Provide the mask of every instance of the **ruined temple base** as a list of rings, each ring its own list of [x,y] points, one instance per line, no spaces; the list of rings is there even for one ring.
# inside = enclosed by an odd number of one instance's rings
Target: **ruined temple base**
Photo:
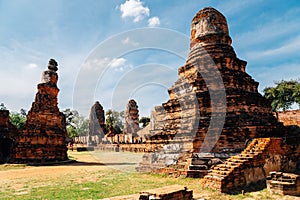
[[[277,193],[284,195],[287,195],[300,196],[300,175],[295,174],[291,173],[275,172],[270,172],[269,176],[267,178],[267,186],[268,190],[272,192]]]
[[[202,178],[208,173],[210,169],[218,164],[222,163],[227,159],[232,156],[237,155],[237,153],[194,153],[192,157],[187,159],[186,158],[187,162],[177,164],[176,167],[165,167],[158,170],[156,170],[156,173],[164,174],[166,175],[170,175],[174,177],[178,177],[197,178]]]
[[[293,138],[258,138],[253,140],[242,153],[236,156],[232,156],[223,163],[212,168],[203,180],[203,185],[210,188],[218,190],[225,193],[239,193],[243,191],[250,191],[254,189],[262,189],[266,187],[266,179],[269,172],[282,170],[288,172],[296,171],[299,166],[300,148],[300,137],[295,137]]]
[[[146,144],[100,144],[95,147],[94,148],[95,151],[105,151],[122,152],[145,152],[146,150]]]

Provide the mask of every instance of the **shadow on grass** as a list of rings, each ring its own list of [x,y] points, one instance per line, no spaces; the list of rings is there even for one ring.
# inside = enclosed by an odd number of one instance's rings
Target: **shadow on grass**
[[[122,162],[118,162],[120,163],[115,162],[111,163],[97,162],[85,162],[73,160],[65,160],[67,161],[54,162],[36,163],[29,163],[24,165],[31,166],[118,166],[135,165],[138,163]]]
[[[136,163],[121,162],[119,163],[109,163],[93,162],[82,162],[76,161],[74,162],[66,165],[77,166],[115,166],[130,165],[136,165]]]

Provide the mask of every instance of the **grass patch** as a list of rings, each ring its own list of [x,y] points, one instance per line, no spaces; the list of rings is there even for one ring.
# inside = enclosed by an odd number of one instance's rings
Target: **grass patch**
[[[279,197],[272,197],[267,190],[262,191],[254,195],[251,193],[247,193],[244,195],[231,195],[221,194],[216,191],[202,187],[201,182],[199,179],[180,178],[164,177],[160,175],[132,173],[123,173],[116,171],[110,171],[112,172],[100,176],[99,180],[95,181],[87,181],[80,184],[70,180],[58,180],[52,183],[52,185],[48,186],[35,187],[33,188],[27,185],[18,190],[12,190],[0,193],[1,197],[5,197],[5,199],[79,199],[98,199],[116,196],[132,194],[138,193],[143,190],[147,189],[160,187],[168,185],[179,184],[187,186],[195,192],[203,193],[203,197],[209,197],[209,199],[223,200],[240,199],[276,199]],[[93,175],[97,177],[97,174]]]
[[[28,165],[24,164],[4,164],[0,165],[0,171],[4,171],[14,169],[23,169]]]
[[[222,194],[217,191],[203,187],[201,183],[201,179],[181,178],[174,178],[169,176],[154,174],[131,172],[119,170],[114,167],[99,165],[89,165],[85,166],[75,165],[38,167],[34,168],[23,165],[13,165],[7,166],[1,165],[0,169],[6,169],[2,174],[10,173],[15,174],[19,171],[19,175],[14,177],[8,176],[5,178],[0,179],[1,188],[0,189],[0,199],[14,200],[23,199],[27,200],[32,199],[99,199],[116,196],[125,195],[136,194],[144,190],[175,184],[186,186],[194,191],[194,196],[199,198],[219,200],[260,199],[272,199],[291,200],[297,198],[276,194],[272,194],[267,190],[236,195],[232,195]],[[73,159],[79,159],[88,155],[86,152],[72,153]],[[32,173],[36,172],[32,175],[25,177],[23,173]]]

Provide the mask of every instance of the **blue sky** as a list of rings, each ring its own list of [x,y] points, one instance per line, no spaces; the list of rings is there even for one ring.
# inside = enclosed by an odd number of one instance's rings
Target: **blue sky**
[[[177,79],[177,68],[184,64],[189,46],[188,41],[191,21],[195,14],[204,7],[211,6],[217,9],[226,16],[234,48],[239,58],[248,62],[247,71],[256,81],[260,82],[260,91],[267,86],[272,86],[274,81],[278,81],[282,79],[298,79],[300,74],[300,2],[296,0],[283,1],[279,0],[238,0],[216,1],[192,0],[108,0],[42,0],[0,0],[0,102],[4,102],[10,111],[18,111],[22,108],[29,110],[36,92],[36,86],[40,80],[42,71],[46,69],[47,63],[50,58],[55,58],[59,64],[59,105],[60,109],[71,108],[78,109],[81,113],[86,115],[92,102],[99,100],[106,110],[110,108],[120,110],[125,109],[125,105],[129,98],[135,98],[140,108],[141,116],[149,115],[151,108],[168,100],[167,90]],[[131,48],[130,51],[113,57],[105,57],[101,60],[95,56],[117,50],[122,45],[140,46],[135,39],[140,37],[140,29],[149,27],[163,28],[156,33],[143,35],[155,40],[159,45],[153,47],[145,41],[144,46],[150,48]],[[87,67],[94,69],[81,80],[80,77]],[[86,107],[76,108],[77,102],[86,102]],[[98,63],[106,66],[103,72],[99,73]],[[91,88],[79,87],[87,93],[77,90],[79,85],[85,85]],[[166,37],[165,32],[171,33],[171,37]],[[171,39],[178,36],[180,39]]]

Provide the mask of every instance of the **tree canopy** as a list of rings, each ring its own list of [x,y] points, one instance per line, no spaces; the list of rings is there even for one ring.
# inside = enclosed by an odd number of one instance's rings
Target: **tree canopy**
[[[21,108],[20,112],[14,112],[10,113],[10,121],[12,124],[13,125],[18,129],[23,128],[26,123],[27,118],[26,115],[26,110],[22,109]]]
[[[6,110],[7,109],[4,103],[1,103],[0,106],[0,110]]]
[[[142,126],[143,128],[146,127],[150,122],[150,118],[148,117],[142,117],[139,121],[141,124],[142,122]]]
[[[300,106],[300,82],[294,80],[288,81],[283,80],[280,82],[275,82],[276,86],[274,87],[268,87],[264,89],[264,96],[268,99],[272,101],[271,105],[274,111],[278,111],[282,110],[284,111],[290,109],[294,103],[296,103]]]
[[[108,127],[112,126],[115,132],[116,133],[118,134],[122,132],[123,130],[123,126],[124,116],[125,112],[123,111],[119,112],[114,110],[109,109],[106,113],[106,126]]]
[[[89,120],[84,118],[84,117],[79,115],[78,111],[69,109],[66,109],[62,112],[65,114],[66,118],[66,126],[69,137],[73,137],[82,136],[86,135],[87,133],[88,128]]]

